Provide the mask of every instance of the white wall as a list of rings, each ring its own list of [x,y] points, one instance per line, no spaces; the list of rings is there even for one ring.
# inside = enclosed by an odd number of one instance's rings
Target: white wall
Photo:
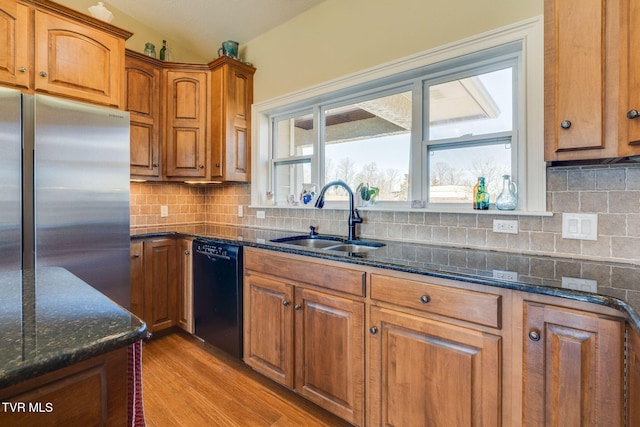
[[[144,52],[145,42],[152,42],[156,47],[157,54],[162,44],[162,40],[168,37],[134,19],[108,3],[108,1],[103,1],[106,8],[113,13],[114,18],[111,24],[134,33],[132,37],[126,42],[126,47],[131,50],[138,52]],[[188,46],[183,46],[173,43],[171,39],[167,39],[172,52],[174,61],[204,63],[210,62],[212,58],[204,58],[191,52]],[[62,5],[89,15],[88,8],[89,7],[97,4],[97,0],[55,0],[55,2]]]
[[[324,82],[483,32],[532,17],[543,13],[543,0],[493,0],[489,1],[467,0],[440,1],[416,0],[327,0],[317,6],[274,29],[255,38],[241,47],[241,54],[257,67],[254,84],[254,99],[256,103]]]

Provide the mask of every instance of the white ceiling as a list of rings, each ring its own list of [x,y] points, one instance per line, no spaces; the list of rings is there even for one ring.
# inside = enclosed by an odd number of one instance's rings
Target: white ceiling
[[[181,45],[190,48],[194,53],[206,58],[217,58],[217,51],[223,40],[234,40],[242,44],[271,29],[322,2],[324,0],[133,0],[107,0],[109,4],[160,33],[166,36],[167,40],[172,40]]]

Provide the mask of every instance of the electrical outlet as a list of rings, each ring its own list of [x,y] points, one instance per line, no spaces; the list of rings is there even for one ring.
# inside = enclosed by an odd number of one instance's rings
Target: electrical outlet
[[[503,280],[513,281],[517,281],[518,279],[518,273],[513,271],[495,270],[493,270],[493,278]]]
[[[501,233],[518,234],[518,220],[501,220],[493,219],[493,232],[497,233]]]
[[[597,282],[596,280],[568,277],[562,276],[562,287],[564,288],[593,293],[597,293]]]
[[[562,213],[562,238],[567,239],[590,240],[597,240],[597,225],[598,221],[597,214],[588,214],[566,213]]]
[[[160,208],[160,216],[163,217],[168,217],[168,206],[164,205],[163,204]]]
[[[243,205],[238,205],[238,217],[243,217]]]
[[[259,219],[265,219],[265,211],[257,211],[256,214],[256,218]]]

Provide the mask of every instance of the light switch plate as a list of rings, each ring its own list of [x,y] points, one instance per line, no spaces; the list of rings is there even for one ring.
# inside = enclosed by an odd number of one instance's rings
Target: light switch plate
[[[265,211],[257,211],[256,214],[257,219],[265,219]]]
[[[598,218],[596,214],[595,214],[562,213],[562,237],[566,239],[591,240],[597,240],[597,232]]]
[[[160,216],[163,217],[168,217],[168,206],[164,205],[163,204],[160,208]]]

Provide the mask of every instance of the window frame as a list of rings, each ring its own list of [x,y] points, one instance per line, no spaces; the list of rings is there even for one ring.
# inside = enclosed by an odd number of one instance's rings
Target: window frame
[[[253,105],[254,120],[252,128],[256,148],[253,152],[252,165],[257,176],[268,179],[254,179],[252,186],[252,206],[270,206],[263,194],[272,190],[270,170],[272,166],[269,146],[271,118],[289,112],[298,112],[308,109],[312,99],[314,105],[335,105],[340,102],[345,102],[355,94],[365,95],[383,91],[395,87],[406,87],[409,82],[423,81],[422,74],[424,69],[447,60],[452,60],[519,41],[522,46],[522,65],[517,72],[517,78],[523,82],[514,96],[518,103],[514,107],[514,116],[519,119],[514,137],[518,139],[520,149],[515,166],[521,172],[518,177],[521,202],[516,213],[537,215],[546,214],[546,166],[543,155],[543,17],[539,16],[389,63],[305,89],[297,92]],[[421,150],[419,157],[412,152],[410,169],[411,181],[411,198],[416,196],[423,197],[423,189],[414,188],[428,182],[421,178],[427,171],[425,166],[426,158],[423,154],[422,134],[423,130],[421,120],[413,120],[411,150]],[[413,117],[423,117],[414,111],[422,108],[422,91],[413,89]],[[459,207],[441,207],[439,203],[436,208],[430,207],[423,210],[442,212],[467,212]],[[324,165],[316,145],[314,152],[318,172],[318,186]],[[394,210],[413,210],[408,203],[406,206],[389,206]],[[314,110],[315,124],[321,123],[319,110]],[[323,130],[317,129],[317,145]],[[501,213],[492,209],[490,213]],[[415,175],[418,170],[422,171],[420,175]],[[478,213],[469,209],[469,213]]]

